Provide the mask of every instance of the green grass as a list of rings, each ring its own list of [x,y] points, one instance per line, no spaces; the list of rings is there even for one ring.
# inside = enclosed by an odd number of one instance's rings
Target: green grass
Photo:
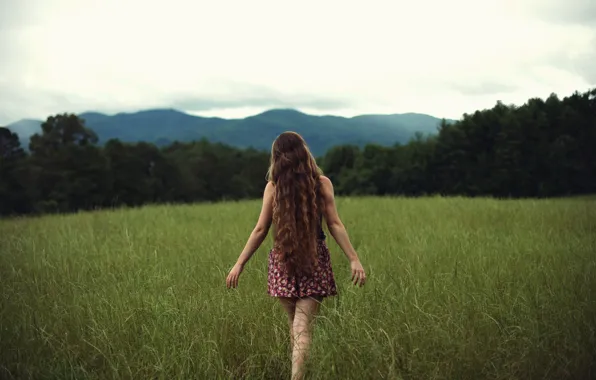
[[[308,378],[321,379],[585,379],[596,377],[596,201],[581,199],[498,201],[494,199],[434,198],[410,199],[368,198],[339,200],[338,208],[369,276],[365,288],[350,287],[348,263],[334,241],[328,240],[340,296],[325,301],[316,325]],[[0,379],[274,379],[289,378],[290,366],[286,316],[279,305],[266,294],[266,258],[272,240],[268,239],[246,267],[237,290],[225,289],[225,276],[241,250],[258,215],[260,205],[257,201],[190,206],[166,206],[0,221]]]

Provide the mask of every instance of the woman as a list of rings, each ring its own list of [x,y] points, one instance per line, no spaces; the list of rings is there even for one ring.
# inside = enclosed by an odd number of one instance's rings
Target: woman
[[[329,231],[351,263],[353,285],[364,285],[366,278],[363,268],[336,210],[333,187],[331,181],[322,174],[302,137],[295,132],[285,132],[278,136],[272,146],[268,180],[264,192],[261,212],[256,225],[236,263],[226,279],[227,287],[235,288],[245,265],[264,240],[273,222],[274,228],[274,245],[269,254],[268,265],[268,294],[279,299],[288,316],[292,354],[292,379],[301,378],[311,339],[313,319],[323,298],[337,294],[336,286],[325,235],[322,229],[322,217],[326,220]]]

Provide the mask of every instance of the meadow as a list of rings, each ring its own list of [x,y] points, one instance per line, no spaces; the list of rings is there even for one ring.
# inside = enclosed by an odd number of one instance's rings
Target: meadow
[[[365,288],[350,286],[349,264],[331,236],[327,236],[340,295],[324,301],[315,329],[308,379],[583,379],[596,378],[596,202],[590,199],[506,200],[429,197],[413,198],[338,198],[338,208],[369,277]],[[244,245],[260,211],[259,200],[199,205],[157,206],[5,220],[0,220],[0,379],[290,379],[290,356],[286,317],[278,303],[266,294],[266,260],[271,241],[270,236],[244,269],[238,289],[225,289],[225,277]]]

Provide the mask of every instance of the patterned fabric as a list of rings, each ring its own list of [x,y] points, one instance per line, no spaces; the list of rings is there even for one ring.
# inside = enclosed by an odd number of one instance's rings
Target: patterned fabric
[[[319,260],[319,266],[311,276],[302,276],[298,278],[288,275],[285,270],[283,263],[279,261],[278,257],[273,249],[269,252],[268,269],[268,295],[275,297],[293,297],[322,296],[324,297],[337,295],[337,291],[328,248],[324,240],[319,239],[317,248]]]

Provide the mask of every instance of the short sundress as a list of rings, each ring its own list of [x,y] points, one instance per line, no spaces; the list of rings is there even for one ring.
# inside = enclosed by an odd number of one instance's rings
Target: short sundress
[[[308,275],[296,276],[289,275],[285,269],[284,265],[279,259],[274,249],[270,249],[268,263],[268,295],[275,297],[287,297],[292,298],[315,297],[315,296],[326,297],[337,295],[337,290],[330,258],[330,253],[325,240],[325,235],[321,228],[317,242],[317,248],[319,264],[312,274]]]

